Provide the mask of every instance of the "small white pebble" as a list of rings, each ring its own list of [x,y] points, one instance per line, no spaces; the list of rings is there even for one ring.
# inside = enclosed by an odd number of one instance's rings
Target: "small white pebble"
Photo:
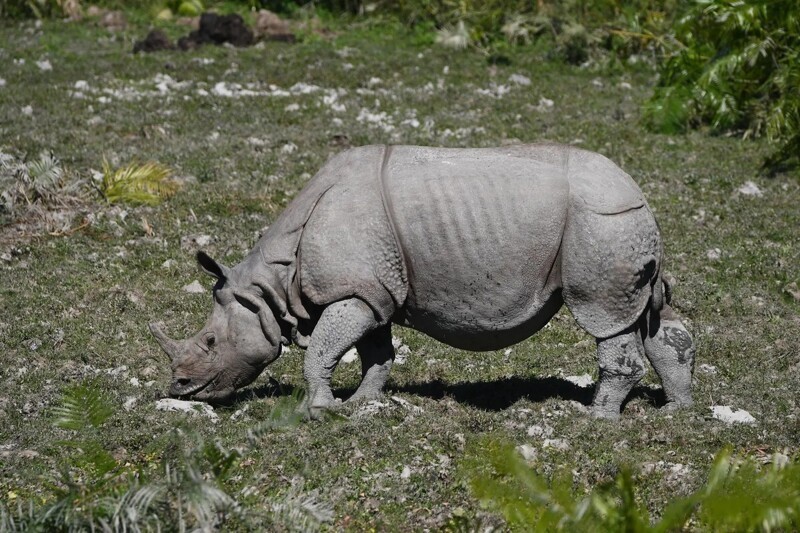
[[[32,116],[33,112],[33,110],[32,106],[28,105],[21,108],[22,115],[23,114],[27,116]]]
[[[355,348],[350,348],[342,357],[340,362],[348,364],[357,360],[359,356],[357,351]]]
[[[763,193],[759,187],[755,183],[751,181],[746,181],[738,190],[738,192],[744,195],[749,196],[762,197]]]
[[[715,248],[713,249],[709,249],[706,254],[708,259],[713,261],[717,261],[721,259],[722,253],[720,249],[719,248]]]
[[[207,293],[206,289],[202,286],[198,280],[194,280],[193,282],[181,288],[183,291],[189,293],[196,294]]]
[[[46,60],[41,60],[36,62],[37,67],[42,71],[52,71],[52,65],[49,60],[45,59]]]
[[[401,472],[400,477],[402,479],[409,479],[411,474],[411,470],[408,466],[404,466],[404,467]]]
[[[713,418],[720,420],[728,424],[740,423],[745,424],[755,424],[756,420],[750,413],[742,409],[736,409],[729,406],[712,406],[711,409]]]

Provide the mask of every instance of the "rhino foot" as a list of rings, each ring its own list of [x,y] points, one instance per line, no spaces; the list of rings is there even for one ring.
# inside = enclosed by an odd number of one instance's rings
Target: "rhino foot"
[[[669,401],[660,409],[665,412],[670,413],[675,412],[682,409],[691,407],[693,405],[693,401],[690,399],[686,400],[677,401]]]

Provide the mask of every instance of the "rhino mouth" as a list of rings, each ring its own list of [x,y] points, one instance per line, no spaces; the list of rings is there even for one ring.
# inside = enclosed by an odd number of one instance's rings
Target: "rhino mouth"
[[[187,400],[206,389],[217,376],[206,381],[194,384],[190,383],[184,386],[174,383],[170,388],[170,396],[180,399]]]

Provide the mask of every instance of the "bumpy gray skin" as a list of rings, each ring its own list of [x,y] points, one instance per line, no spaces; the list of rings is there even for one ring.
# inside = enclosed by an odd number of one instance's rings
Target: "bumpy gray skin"
[[[250,382],[279,354],[280,344],[295,343],[307,349],[303,373],[309,390],[307,404],[312,416],[336,404],[329,382],[341,356],[354,345],[361,354],[363,381],[351,400],[374,398],[381,394],[394,358],[391,323],[412,327],[454,347],[478,351],[499,349],[521,341],[540,330],[565,303],[581,327],[596,338],[600,373],[592,408],[594,416],[616,419],[623,401],[645,372],[645,358],[651,362],[662,382],[670,408],[690,405],[694,347],[691,337],[669,306],[661,271],[662,244],[657,224],[638,187],[629,176],[602,155],[566,146],[547,144],[481,149],[369,146],[347,150],[329,161],[278,218],[243,262],[230,270],[199,252],[200,265],[219,280],[214,290],[215,307],[209,322],[196,336],[185,341],[171,341],[155,325],[152,330],[173,361],[172,395],[219,401]]]

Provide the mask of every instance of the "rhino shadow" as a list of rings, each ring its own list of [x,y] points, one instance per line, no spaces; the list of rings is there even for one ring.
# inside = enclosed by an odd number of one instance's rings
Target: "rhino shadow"
[[[552,377],[536,378],[513,377],[489,381],[448,383],[438,380],[400,385],[387,384],[387,393],[403,393],[425,397],[436,400],[449,397],[460,403],[488,411],[500,411],[508,408],[520,400],[525,399],[533,403],[540,403],[550,399],[556,399],[576,401],[586,406],[590,405],[594,395],[595,386],[581,387],[563,378]],[[240,390],[225,405],[232,406],[252,400],[273,397],[291,396],[298,387],[293,385],[271,381],[257,386]],[[666,404],[666,398],[662,389],[644,385],[637,385],[623,403],[623,407],[633,400],[641,400],[658,409]],[[355,392],[355,388],[334,388],[335,397],[345,399]]]
[[[540,403],[552,398],[576,401],[586,406],[591,404],[594,394],[595,386],[581,387],[565,379],[555,377],[533,378],[512,377],[490,381],[447,383],[437,380],[429,382],[388,386],[391,392],[405,393],[422,396],[437,400],[448,396],[460,403],[467,404],[480,409],[491,411],[498,411],[506,409],[520,400],[525,399],[533,403]],[[658,409],[666,403],[666,398],[662,389],[638,384],[630,394],[622,406],[635,399],[641,399]]]

